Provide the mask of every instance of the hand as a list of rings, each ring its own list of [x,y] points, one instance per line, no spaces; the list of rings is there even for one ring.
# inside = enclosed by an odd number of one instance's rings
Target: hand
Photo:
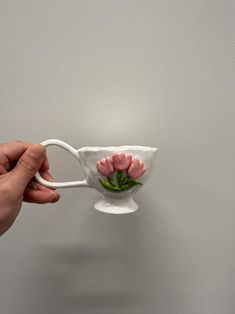
[[[38,183],[32,180],[37,171],[48,181],[53,181],[53,179],[48,172],[49,166],[45,148],[39,144],[32,144],[19,141],[1,144],[0,145],[0,235],[7,231],[14,222],[20,211],[23,201],[33,203],[43,204],[58,201],[60,197],[57,192],[41,185]]]

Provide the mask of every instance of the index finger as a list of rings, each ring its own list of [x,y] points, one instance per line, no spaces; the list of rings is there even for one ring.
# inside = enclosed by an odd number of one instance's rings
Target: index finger
[[[7,168],[9,168],[11,163],[18,160],[21,156],[33,143],[21,141],[13,141],[15,142],[11,142],[0,144],[0,152],[5,158],[4,164],[3,166]],[[46,156],[41,166],[41,170],[46,172],[47,171],[49,170],[49,164],[47,156]]]
[[[33,144],[31,143],[20,141],[13,141],[15,142],[11,142],[0,144],[0,151],[5,155],[9,162],[15,161],[19,159],[19,157]]]

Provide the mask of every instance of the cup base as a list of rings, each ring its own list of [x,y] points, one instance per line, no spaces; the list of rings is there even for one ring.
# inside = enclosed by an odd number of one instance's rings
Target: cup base
[[[112,214],[125,214],[134,212],[138,209],[138,205],[135,202],[132,197],[117,199],[119,198],[113,198],[105,196],[103,196],[99,201],[95,203],[94,208],[99,211]]]

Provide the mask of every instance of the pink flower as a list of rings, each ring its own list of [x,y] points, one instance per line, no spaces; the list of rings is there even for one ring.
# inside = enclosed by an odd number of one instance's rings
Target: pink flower
[[[145,171],[145,167],[143,161],[137,159],[133,159],[130,166],[128,170],[128,176],[133,179],[135,179],[141,176]]]
[[[105,158],[97,162],[97,168],[101,175],[106,176],[110,176],[112,173],[114,169],[113,170],[113,166],[112,159],[108,157],[109,158]]]
[[[122,153],[114,153],[112,156],[113,165],[116,170],[126,170],[130,166],[132,158],[132,156],[128,154]]]

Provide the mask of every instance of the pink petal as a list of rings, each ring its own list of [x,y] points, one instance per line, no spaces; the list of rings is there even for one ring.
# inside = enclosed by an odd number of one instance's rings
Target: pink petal
[[[131,155],[123,154],[125,153],[115,153],[112,155],[113,165],[116,170],[124,170],[128,169],[129,166],[132,158]]]
[[[131,164],[128,170],[128,176],[132,178],[133,179],[135,179],[141,176],[145,171],[144,163],[140,160],[136,159],[133,159]]]
[[[101,175],[105,176],[109,176],[111,175],[113,171],[113,167],[112,162],[110,158],[106,158],[105,160],[105,158],[97,162],[97,168]]]
[[[111,158],[109,157],[107,159],[106,157],[106,162],[107,168],[111,171],[109,172],[113,172],[114,168],[113,170],[113,163]]]

